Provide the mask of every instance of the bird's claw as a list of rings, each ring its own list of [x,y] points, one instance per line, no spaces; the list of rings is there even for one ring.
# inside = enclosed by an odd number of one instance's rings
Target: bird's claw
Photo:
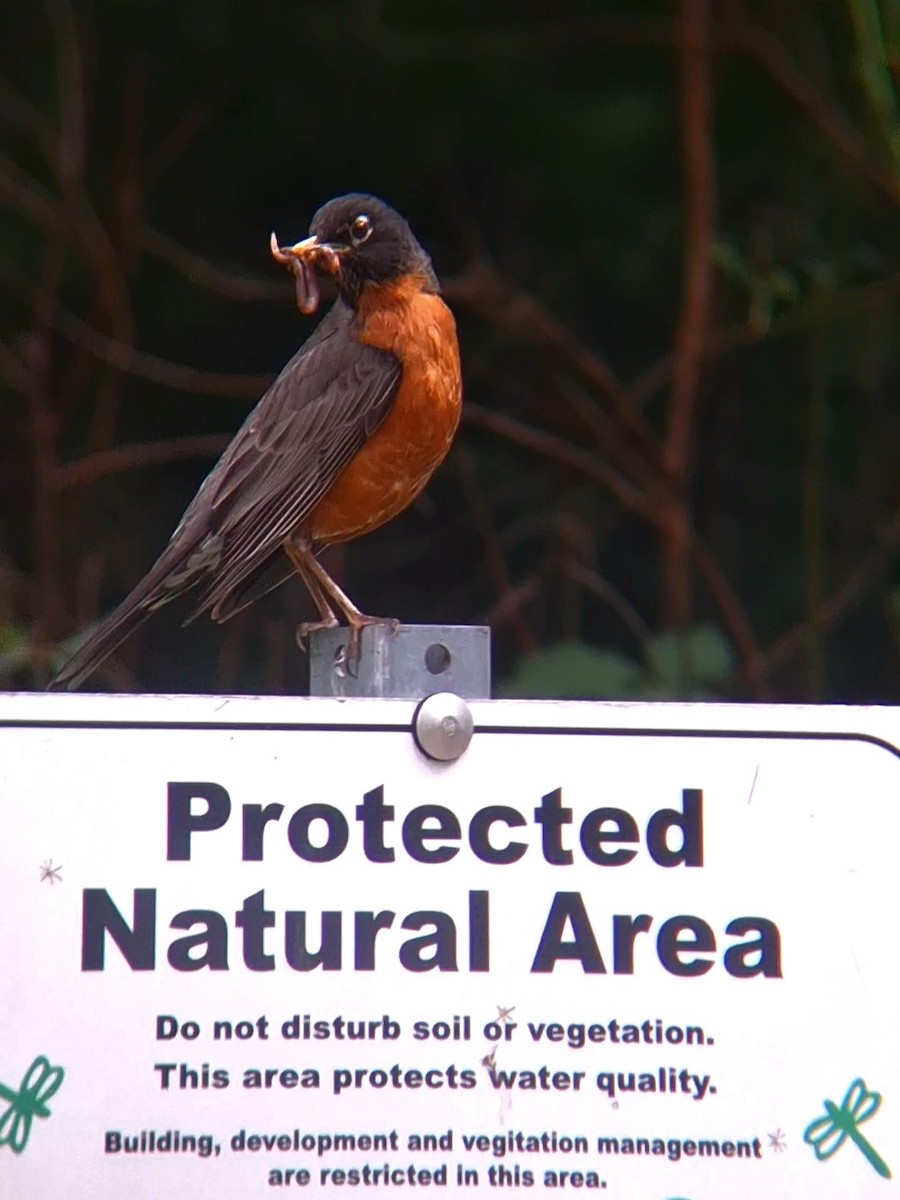
[[[295,639],[299,649],[304,653],[308,652],[307,641],[310,635],[317,632],[333,628],[340,625],[336,617],[329,619],[324,619],[313,622],[305,622],[298,625],[295,632]]]
[[[402,622],[397,618],[371,617],[361,614],[348,624],[349,636],[346,643],[339,647],[335,656],[335,670],[340,675],[349,675],[357,679],[361,650],[361,637],[363,629],[373,626],[385,627],[394,635]],[[298,648],[304,653],[308,652],[308,638],[313,634],[321,631],[338,627],[341,623],[335,618],[301,623],[296,627],[295,638]]]
[[[363,629],[368,627],[379,626],[387,628],[391,634],[395,634],[401,625],[400,619],[361,615],[349,623],[350,634],[343,661],[343,665],[350,674],[356,677],[361,653],[361,637]]]

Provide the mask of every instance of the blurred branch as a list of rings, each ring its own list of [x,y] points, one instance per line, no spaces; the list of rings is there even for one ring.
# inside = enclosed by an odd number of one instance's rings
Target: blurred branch
[[[55,474],[56,489],[60,491],[91,484],[108,475],[139,468],[193,458],[215,457],[223,452],[232,435],[226,434],[208,434],[120,446],[96,452],[57,467]]]
[[[815,327],[823,327],[830,322],[848,318],[865,309],[883,306],[885,302],[900,298],[900,273],[895,273],[869,283],[829,291],[819,288],[812,299],[773,319],[766,329],[746,322],[723,329],[712,330],[708,334],[703,347],[702,356],[705,363],[738,348],[810,331]],[[637,408],[642,407],[673,378],[677,358],[674,353],[661,358],[639,375],[628,391],[627,403]]]
[[[600,461],[597,456],[581,450],[562,439],[528,425],[517,419],[472,403],[466,403],[462,417],[466,424],[487,430],[577,471],[609,491],[628,510],[638,514],[651,523],[656,524],[654,512],[644,496],[617,472]]]
[[[79,186],[84,173],[85,155],[85,93],[81,54],[74,14],[68,0],[44,0],[44,5],[55,36],[57,59],[58,104],[60,133],[57,143],[58,156],[57,171],[64,188],[71,191]]]
[[[50,123],[33,103],[21,96],[10,87],[6,80],[0,77],[0,117],[16,132],[28,138],[40,151],[47,164],[54,168],[59,164],[59,140],[56,132]]]
[[[878,0],[848,0],[849,13],[854,29],[857,45],[857,64],[862,84],[877,131],[889,156],[895,175],[900,169],[900,132],[895,91],[887,63],[887,52],[879,8]]]
[[[46,338],[35,334],[25,342],[24,349],[29,378],[28,398],[31,424],[35,509],[34,517],[36,574],[38,583],[39,613],[35,642],[37,648],[36,665],[39,673],[47,674],[50,647],[62,629],[59,520],[54,483],[56,464],[56,428],[48,398],[49,352]]]
[[[112,184],[116,239],[128,274],[132,274],[138,264],[140,247],[138,238],[144,224],[144,211],[149,192],[142,184],[141,176],[144,130],[147,101],[147,69],[144,61],[139,58],[131,63],[122,86],[122,97],[119,107],[118,147]]]
[[[23,215],[35,221],[38,225],[51,232],[62,227],[66,221],[64,209],[52,194],[4,155],[0,154],[0,194]]]
[[[293,285],[282,280],[256,278],[235,273],[214,265],[195,253],[186,249],[166,235],[146,226],[141,236],[142,247],[148,253],[171,266],[185,277],[212,292],[231,300],[255,302],[277,302],[290,300],[294,295]]]
[[[102,300],[114,336],[120,344],[131,345],[134,335],[134,327],[130,295],[119,255],[86,192],[81,189],[68,198],[67,212],[76,233],[94,268],[93,281]]]
[[[857,605],[862,602],[891,565],[900,548],[900,511],[896,511],[876,533],[878,545],[851,570],[829,596],[820,603],[811,615],[774,640],[751,665],[754,672],[767,679],[808,647],[810,633],[822,634],[836,625]],[[746,675],[746,665],[728,681],[737,686]]]
[[[665,18],[604,15],[564,22],[507,23],[498,28],[481,28],[459,32],[443,29],[440,34],[413,33],[382,23],[374,23],[369,30],[378,48],[394,59],[418,59],[424,57],[446,61],[450,60],[492,57],[513,58],[534,53],[543,55],[592,43],[612,45],[670,47],[674,39],[673,23]]]
[[[100,332],[71,313],[59,308],[52,318],[52,323],[71,342],[88,350],[99,360],[129,373],[178,390],[232,398],[258,398],[272,381],[272,375],[246,375],[207,371],[172,362],[158,356],[138,351]]]
[[[618,380],[605,362],[593,353],[537,300],[525,292],[506,283],[489,262],[479,262],[471,266],[467,272],[444,284],[443,291],[450,302],[461,306],[493,324],[510,332],[531,346],[542,347],[557,355],[598,394],[616,420],[618,427],[649,463],[662,470],[662,458],[653,432],[640,415],[635,415],[625,402]]]
[[[116,251],[76,173],[80,124],[75,121],[75,147],[62,148],[62,139],[55,138],[56,159],[55,165],[61,186],[66,193],[65,200],[57,197],[5,155],[0,154],[0,193],[23,215],[31,219],[48,233],[58,235],[66,228],[73,229],[95,270],[94,280],[103,299],[113,332],[120,341],[129,342],[133,335],[130,299]],[[47,0],[55,8],[65,9],[65,5],[54,0]],[[67,107],[63,115],[66,121],[72,119]],[[77,79],[81,74],[72,67],[70,73]],[[7,88],[4,94],[7,104],[11,98]],[[74,51],[67,50],[64,55],[68,59]]]
[[[461,489],[484,547],[486,567],[498,598],[499,605],[503,607],[514,627],[522,651],[528,654],[536,653],[539,648],[539,642],[527,620],[520,604],[513,601],[516,594],[501,543],[495,531],[490,507],[478,482],[471,453],[463,446],[457,448],[453,456]]]
[[[719,612],[725,632],[735,648],[742,665],[742,675],[755,699],[764,699],[766,673],[759,662],[759,648],[748,615],[741,601],[709,547],[695,534],[691,550],[698,574],[704,583]]]
[[[821,602],[824,584],[826,560],[826,524],[827,462],[829,413],[828,406],[828,361],[825,335],[821,329],[815,329],[810,336],[808,363],[809,390],[803,441],[803,462],[800,480],[802,520],[802,558],[804,614],[808,622],[812,622]],[[810,635],[806,649],[807,698],[813,702],[821,700],[825,677],[823,647],[814,625],[810,623]]]
[[[773,35],[741,19],[726,30],[727,42],[756,63],[838,151],[849,164],[894,205],[900,204],[900,177],[888,171],[873,157],[865,140],[835,106],[794,64],[779,40]]]
[[[124,266],[119,253],[92,201],[85,178],[88,96],[75,13],[69,0],[44,0],[56,47],[59,126],[56,173],[64,200],[67,223],[74,231],[93,268],[92,281],[94,295],[101,301],[112,334],[120,345],[131,347],[134,341],[134,322]],[[108,374],[102,385],[92,424],[92,442],[102,446],[112,441],[120,389]],[[78,374],[78,364],[73,362],[73,370]]]
[[[49,234],[59,235],[71,222],[94,264],[110,318],[120,340],[122,332],[131,335],[130,303],[114,249],[87,198],[81,194],[72,197],[66,206],[4,155],[0,154],[0,191],[23,215],[32,219]]]
[[[682,0],[680,27],[681,55],[681,136],[684,170],[685,244],[682,311],[677,335],[672,395],[665,440],[665,458],[672,483],[672,496],[665,510],[662,576],[664,622],[670,626],[685,628],[691,617],[691,588],[689,560],[691,514],[689,491],[691,445],[704,348],[710,322],[715,188],[710,127],[712,108],[710,77],[710,41],[708,0]]]
[[[609,490],[627,510],[641,517],[654,529],[661,529],[660,505],[652,503],[591,455],[554,436],[535,429],[515,419],[470,403],[464,407],[463,419],[467,424],[488,430],[574,470]],[[719,612],[724,630],[741,659],[744,676],[757,696],[761,694],[763,674],[757,662],[759,650],[745,609],[710,548],[692,530],[689,547],[695,566]]]
[[[144,160],[143,181],[148,189],[154,185],[207,127],[221,102],[232,86],[233,74],[230,69],[223,77],[213,82],[208,92],[192,108],[188,109]]]
[[[117,154],[112,158],[109,185],[110,199],[108,221],[109,229],[103,231],[116,259],[115,269],[124,289],[129,290],[130,277],[137,267],[138,259],[133,233],[135,226],[142,223],[142,211],[145,198],[138,179],[141,151],[144,87],[144,74],[141,64],[132,60],[124,77],[118,109],[120,123]],[[126,383],[126,373],[106,363],[106,368],[100,374],[88,437],[88,446],[99,451],[115,445],[120,408]],[[134,346],[135,333],[129,307],[129,326],[124,329],[113,324],[112,331],[118,339]],[[74,363],[71,378],[73,388],[81,372]]]
[[[30,378],[27,366],[20,356],[0,341],[0,373],[12,389],[24,394],[28,391]]]
[[[563,566],[563,572],[576,583],[606,603],[620,618],[639,643],[642,648],[651,636],[651,631],[624,594],[596,571],[568,558]]]
[[[518,620],[519,614],[544,591],[544,582],[540,577],[533,575],[509,589],[483,616],[483,623],[490,625],[493,631],[505,625],[512,619]]]

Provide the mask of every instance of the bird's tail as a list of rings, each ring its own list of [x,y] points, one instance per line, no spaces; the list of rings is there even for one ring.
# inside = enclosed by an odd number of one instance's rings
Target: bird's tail
[[[135,630],[156,610],[195,585],[206,566],[206,557],[201,553],[194,557],[196,541],[176,536],[149,573],[125,599],[100,624],[85,640],[49,683],[48,690],[71,690],[76,688]]]
[[[132,594],[127,597],[84,641],[48,684],[48,690],[72,690],[78,688],[81,684],[150,614],[152,609],[144,604]]]

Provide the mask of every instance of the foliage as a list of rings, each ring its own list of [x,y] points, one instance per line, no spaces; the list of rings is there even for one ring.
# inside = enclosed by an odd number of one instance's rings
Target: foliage
[[[730,647],[719,630],[709,624],[698,624],[683,632],[662,632],[648,639],[644,647],[644,662],[640,665],[618,651],[600,650],[583,643],[563,643],[544,648],[532,657],[521,659],[511,678],[501,687],[501,694],[509,697],[563,699],[640,699],[649,700],[710,698],[733,670],[734,660]]]

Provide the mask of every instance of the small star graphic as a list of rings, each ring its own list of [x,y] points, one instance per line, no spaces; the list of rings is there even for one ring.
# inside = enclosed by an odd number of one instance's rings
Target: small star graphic
[[[786,1148],[786,1135],[779,1127],[774,1134],[770,1133],[768,1135],[770,1149],[778,1153],[783,1152]]]
[[[490,1054],[485,1056],[481,1060],[481,1065],[486,1068],[491,1072],[496,1068],[495,1057],[497,1045],[494,1045],[491,1050]]]
[[[43,882],[49,881],[52,887],[57,882],[62,882],[61,870],[63,865],[55,866],[53,864],[52,859],[48,859],[40,866],[40,881]]]
[[[498,1005],[498,1016],[497,1020],[508,1023],[512,1022],[511,1014],[514,1012],[516,1005],[505,1007]]]

